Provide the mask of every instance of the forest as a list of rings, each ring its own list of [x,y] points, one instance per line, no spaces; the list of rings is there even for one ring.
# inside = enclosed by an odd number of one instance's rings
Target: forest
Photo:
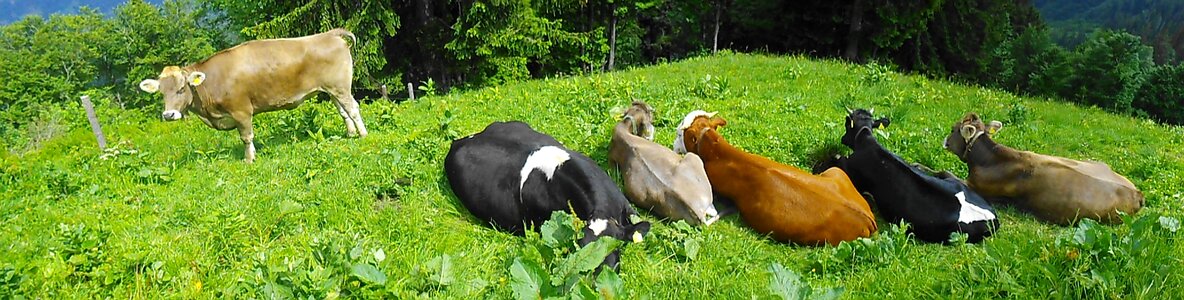
[[[1171,123],[1183,123],[1181,83],[1184,72],[1176,63],[1156,64],[1154,58],[1161,55],[1137,37],[1123,31],[1099,30],[1090,33],[1071,49],[1056,45],[1036,8],[1027,1],[937,0],[900,2],[871,0],[837,1],[705,0],[609,0],[597,1],[539,0],[377,1],[331,0],[313,2],[217,0],[169,0],[159,6],[139,0],[130,0],[107,15],[86,7],[76,14],[54,14],[45,19],[34,14],[0,29],[0,106],[6,111],[0,118],[0,131],[15,131],[34,116],[36,106],[73,100],[82,92],[113,94],[120,107],[141,108],[155,104],[150,96],[135,91],[133,83],[156,74],[163,66],[189,64],[245,40],[301,36],[343,26],[358,35],[355,84],[360,95],[378,97],[383,86],[404,96],[407,82],[441,93],[458,88],[477,88],[525,79],[601,72],[681,59],[725,49],[744,52],[794,53],[882,64],[903,71],[1003,88],[1014,92],[1075,102]]]

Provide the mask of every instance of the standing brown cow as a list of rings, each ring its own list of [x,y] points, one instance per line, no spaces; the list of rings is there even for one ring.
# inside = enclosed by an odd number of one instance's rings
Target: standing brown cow
[[[968,186],[989,199],[1014,201],[1019,206],[1032,212],[1040,219],[1062,225],[1071,224],[1083,218],[1093,219],[1107,223],[1121,223],[1118,213],[1134,214],[1143,206],[1144,196],[1128,179],[1114,172],[1106,164],[1092,161],[1081,161],[1017,150],[995,142],[990,136],[1002,126],[1002,122],[992,121],[989,126],[985,125],[977,114],[970,113],[953,125],[952,131],[945,142],[945,148],[969,166]]]
[[[257,113],[295,108],[317,91],[329,93],[347,127],[347,135],[365,137],[367,133],[358,105],[351,93],[353,66],[352,58],[346,38],[356,43],[356,37],[347,30],[338,28],[324,33],[295,38],[250,41],[221,51],[202,61],[185,67],[166,66],[157,79],[146,79],[140,83],[140,89],[150,93],[161,92],[164,96],[164,110],[162,117],[167,121],[179,120],[187,112],[195,114],[210,127],[220,130],[238,129],[245,149],[244,160],[251,163],[255,157],[252,118]]]

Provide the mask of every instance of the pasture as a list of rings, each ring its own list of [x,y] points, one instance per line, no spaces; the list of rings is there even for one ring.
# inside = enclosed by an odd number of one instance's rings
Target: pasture
[[[618,296],[626,299],[763,298],[784,292],[862,299],[976,298],[1184,298],[1184,245],[1179,220],[1184,217],[1184,129],[1054,101],[1026,98],[995,90],[894,73],[883,67],[789,57],[729,53],[613,73],[523,82],[394,104],[376,100],[361,107],[371,134],[363,139],[344,138],[345,128],[330,101],[309,102],[295,110],[256,116],[257,161],[244,165],[242,144],[234,131],[218,132],[193,119],[169,123],[158,120],[159,111],[124,111],[96,99],[111,149],[99,152],[80,108],[65,107],[31,129],[51,132],[35,145],[7,145],[0,167],[0,298],[271,298],[510,298],[523,277],[514,260],[537,260],[545,241],[498,232],[476,221],[452,195],[441,169],[450,141],[476,132],[492,121],[521,120],[601,163],[617,179],[606,158],[616,114],[636,98],[656,108],[655,141],[669,146],[680,118],[692,109],[716,111],[729,122],[720,133],[738,148],[808,170],[819,154],[848,149],[839,144],[846,108],[869,107],[893,121],[877,139],[905,159],[966,177],[966,166],[940,146],[954,123],[970,110],[1005,124],[994,139],[1013,148],[1078,159],[1101,160],[1134,182],[1146,196],[1146,207],[1123,225],[1107,226],[1086,222],[1071,228],[1045,224],[1013,208],[998,207],[1003,228],[981,244],[928,245],[909,239],[885,222],[878,236],[834,247],[807,247],[776,243],[750,230],[736,214],[698,229],[641,214],[655,225],[643,243],[626,245],[622,252]],[[542,269],[553,276],[562,264]]]

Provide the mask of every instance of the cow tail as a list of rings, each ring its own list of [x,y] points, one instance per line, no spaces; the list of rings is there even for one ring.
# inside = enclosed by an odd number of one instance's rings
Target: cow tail
[[[357,44],[357,39],[355,35],[351,32],[343,28],[337,28],[330,31],[331,33],[344,37],[348,37],[351,41],[350,46]]]

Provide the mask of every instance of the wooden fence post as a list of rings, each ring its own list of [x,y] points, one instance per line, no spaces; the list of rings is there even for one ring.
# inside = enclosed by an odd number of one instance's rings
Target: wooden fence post
[[[409,94],[410,100],[414,101],[416,97],[415,96],[414,87],[412,83],[408,82],[407,85],[407,89]]]
[[[81,101],[84,108],[85,108],[87,117],[91,126],[93,132],[97,139],[100,150],[106,149],[107,147],[105,137],[103,133],[92,102],[91,103],[90,97],[85,95],[81,97]]]

